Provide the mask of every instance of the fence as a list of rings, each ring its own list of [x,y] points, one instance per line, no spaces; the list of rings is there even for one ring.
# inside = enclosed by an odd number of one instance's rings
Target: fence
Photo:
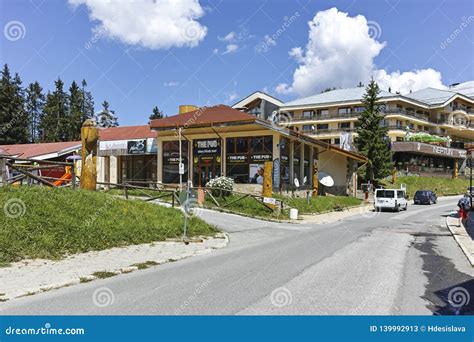
[[[76,187],[76,177],[74,163],[72,162],[45,161],[26,158],[19,158],[6,155],[0,155],[0,172],[1,180],[0,184],[3,186],[14,185],[23,185],[23,181],[30,185],[34,185],[38,184],[51,187],[68,186]],[[64,168],[64,174],[60,177],[54,177],[54,175],[63,171]],[[66,172],[69,167],[70,173]]]

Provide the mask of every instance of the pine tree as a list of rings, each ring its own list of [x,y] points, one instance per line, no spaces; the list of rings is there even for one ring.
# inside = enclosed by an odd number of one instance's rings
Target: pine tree
[[[0,88],[0,144],[5,144],[26,143],[29,141],[28,120],[24,105],[24,90],[21,85],[21,79],[17,73],[12,79],[8,65],[5,65],[1,73]]]
[[[81,129],[83,121],[84,115],[83,110],[83,101],[84,97],[82,91],[79,87],[75,81],[73,81],[69,89],[68,103],[69,113],[68,132],[67,136],[68,140],[80,140]]]
[[[118,124],[118,120],[116,116],[114,111],[109,109],[109,103],[105,100],[102,104],[103,108],[101,112],[96,115],[96,120],[97,126],[103,128],[116,127],[120,124]]]
[[[150,122],[152,120],[159,119],[163,118],[163,114],[161,110],[156,106],[155,106],[152,111],[153,112],[150,116],[149,118]]]
[[[385,177],[390,174],[392,165],[391,158],[391,154],[389,146],[389,140],[387,134],[389,128],[381,124],[384,118],[380,111],[379,99],[380,89],[375,81],[372,79],[367,88],[362,101],[365,109],[361,114],[356,124],[356,132],[358,135],[355,141],[357,147],[360,152],[368,158],[368,162],[365,169],[365,180],[372,183]]]
[[[53,93],[48,93],[41,123],[41,128],[43,132],[42,140],[48,142],[63,141],[67,141],[69,137],[68,134],[68,122],[69,118],[68,111],[68,97],[63,88],[64,84],[60,78],[55,82],[55,89]]]
[[[93,96],[92,95],[89,91],[86,91],[87,82],[83,79],[81,84],[82,86],[81,92],[82,96],[82,106],[81,110],[83,114],[82,119],[82,123],[88,119],[93,119],[95,113]]]
[[[40,125],[42,117],[42,112],[44,107],[45,101],[45,97],[42,92],[42,88],[38,82],[34,82],[29,85],[26,90],[26,102],[25,106],[27,115],[28,117],[30,141],[34,143],[39,142],[41,137],[40,129]]]

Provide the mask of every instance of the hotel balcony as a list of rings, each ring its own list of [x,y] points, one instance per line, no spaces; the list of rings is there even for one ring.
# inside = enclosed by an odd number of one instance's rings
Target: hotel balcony
[[[398,116],[407,117],[410,119],[415,119],[420,120],[424,123],[428,123],[433,125],[437,124],[435,122],[431,121],[428,115],[418,113],[411,111],[407,111],[406,109],[398,108],[386,108],[381,112],[386,116]]]

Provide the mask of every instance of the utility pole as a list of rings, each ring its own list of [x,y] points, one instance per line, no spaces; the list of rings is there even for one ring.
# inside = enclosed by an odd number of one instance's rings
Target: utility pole
[[[179,167],[178,165],[179,171],[179,182],[180,192],[182,189],[182,181],[184,170],[184,166],[182,162],[182,143],[181,138],[182,128],[180,127],[178,128],[179,146]]]

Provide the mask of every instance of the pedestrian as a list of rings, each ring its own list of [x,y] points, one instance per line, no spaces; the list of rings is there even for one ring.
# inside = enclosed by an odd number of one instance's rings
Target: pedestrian
[[[461,228],[463,221],[465,221],[467,218],[468,212],[470,205],[469,200],[467,196],[464,196],[459,200],[457,206],[458,204],[459,209],[458,213],[459,221],[459,225]]]

